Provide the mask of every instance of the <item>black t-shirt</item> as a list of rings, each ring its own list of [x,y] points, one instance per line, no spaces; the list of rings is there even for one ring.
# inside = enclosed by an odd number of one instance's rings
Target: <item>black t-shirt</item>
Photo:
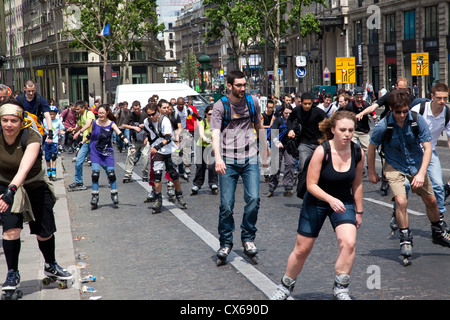
[[[273,116],[274,115],[269,115],[264,112],[263,114],[262,112],[263,121],[263,125],[265,126],[269,126],[272,118]]]
[[[323,136],[319,129],[319,123],[327,117],[325,112],[321,109],[315,106],[313,106],[307,113],[301,106],[293,109],[288,119],[287,123],[289,131],[294,129],[294,121],[296,118],[301,126],[302,126],[300,138],[300,143],[313,144],[317,145],[319,144],[318,140]]]
[[[369,119],[369,115],[364,115],[362,119],[361,120],[357,122],[355,131],[366,133],[370,131]],[[350,111],[355,113],[356,114],[360,113],[361,112],[369,106],[367,102],[363,101],[361,103],[361,107],[358,107],[355,102],[356,101],[351,101],[345,108],[344,110]]]

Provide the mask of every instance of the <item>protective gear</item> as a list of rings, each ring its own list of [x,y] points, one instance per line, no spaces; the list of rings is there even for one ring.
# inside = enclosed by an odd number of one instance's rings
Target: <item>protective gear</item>
[[[56,161],[57,159],[57,153],[52,153],[51,155],[51,159],[52,161]]]
[[[155,170],[154,173],[154,182],[158,182],[157,183],[161,182],[163,171],[161,170]]]
[[[52,105],[53,106],[49,106],[50,110],[50,111],[57,112],[58,112],[58,108],[56,106]]]
[[[107,177],[110,183],[112,183],[116,181],[116,179],[115,170],[108,170],[107,173]]]
[[[98,183],[100,175],[100,171],[98,170],[93,170],[92,173],[92,182],[94,183]]]
[[[4,193],[1,198],[3,201],[9,205],[13,204],[14,196],[17,190],[17,186],[15,185],[9,185],[7,189]]]

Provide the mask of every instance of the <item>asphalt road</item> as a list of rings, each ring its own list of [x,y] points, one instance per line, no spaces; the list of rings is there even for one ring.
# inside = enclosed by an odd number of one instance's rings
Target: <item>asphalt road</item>
[[[301,200],[295,197],[284,197],[282,188],[277,189],[274,198],[267,198],[268,185],[261,181],[261,204],[257,226],[256,244],[260,251],[258,264],[254,265],[245,257],[240,241],[240,224],[244,205],[242,183],[238,184],[236,193],[235,216],[236,225],[234,249],[228,264],[220,267],[216,266],[215,252],[218,247],[217,232],[219,197],[210,194],[207,188],[201,189],[197,196],[189,196],[191,183],[182,181],[182,189],[187,202],[187,209],[181,209],[166,201],[166,206],[161,214],[151,215],[150,203],[143,203],[150,186],[141,181],[142,169],[140,162],[135,168],[135,182],[123,185],[125,154],[116,153],[116,168],[120,201],[119,209],[113,209],[105,174],[102,170],[99,208],[93,211],[90,207],[91,167],[84,165],[84,181],[89,190],[68,193],[67,197],[74,241],[75,255],[81,253],[85,256],[86,267],[80,270],[82,276],[91,274],[97,277],[97,281],[90,284],[97,292],[81,294],[84,300],[94,295],[106,300],[124,299],[129,300],[265,300],[275,288],[284,273],[287,259],[294,246]],[[350,294],[356,300],[429,300],[450,298],[448,291],[450,280],[445,274],[450,268],[450,249],[432,244],[430,228],[421,199],[416,195],[411,195],[409,201],[410,225],[414,238],[414,254],[409,267],[402,266],[398,237],[390,238],[389,220],[392,212],[392,203],[389,196],[382,196],[377,185],[373,185],[364,177],[364,220],[357,237],[357,254],[351,276]],[[293,299],[310,300],[332,300],[332,288],[334,277],[334,264],[338,250],[335,235],[330,224],[326,222],[298,280],[292,295]],[[444,180],[450,177],[450,150],[438,145],[437,149],[442,164]],[[73,182],[74,164],[70,162],[70,155],[63,154],[68,174],[65,178],[66,186]],[[165,196],[166,185],[164,181],[163,190]]]

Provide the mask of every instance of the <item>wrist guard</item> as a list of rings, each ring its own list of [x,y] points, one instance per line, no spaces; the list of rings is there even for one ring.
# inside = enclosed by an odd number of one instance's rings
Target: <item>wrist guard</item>
[[[3,195],[2,195],[1,199],[6,203],[9,205],[13,204],[14,196],[17,190],[17,186],[13,185],[9,185],[7,189]]]

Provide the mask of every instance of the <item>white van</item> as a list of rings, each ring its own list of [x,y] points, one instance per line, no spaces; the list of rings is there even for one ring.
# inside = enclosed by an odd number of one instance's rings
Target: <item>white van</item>
[[[158,95],[159,99],[164,99],[168,101],[173,98],[177,99],[178,98],[192,97],[194,106],[197,110],[200,116],[203,117],[204,110],[209,103],[197,92],[187,85],[180,83],[153,83],[149,84],[125,84],[117,86],[115,98],[115,105],[126,100],[130,108],[133,101],[137,100],[141,102],[141,107],[145,107],[148,103],[148,99],[155,94]]]

